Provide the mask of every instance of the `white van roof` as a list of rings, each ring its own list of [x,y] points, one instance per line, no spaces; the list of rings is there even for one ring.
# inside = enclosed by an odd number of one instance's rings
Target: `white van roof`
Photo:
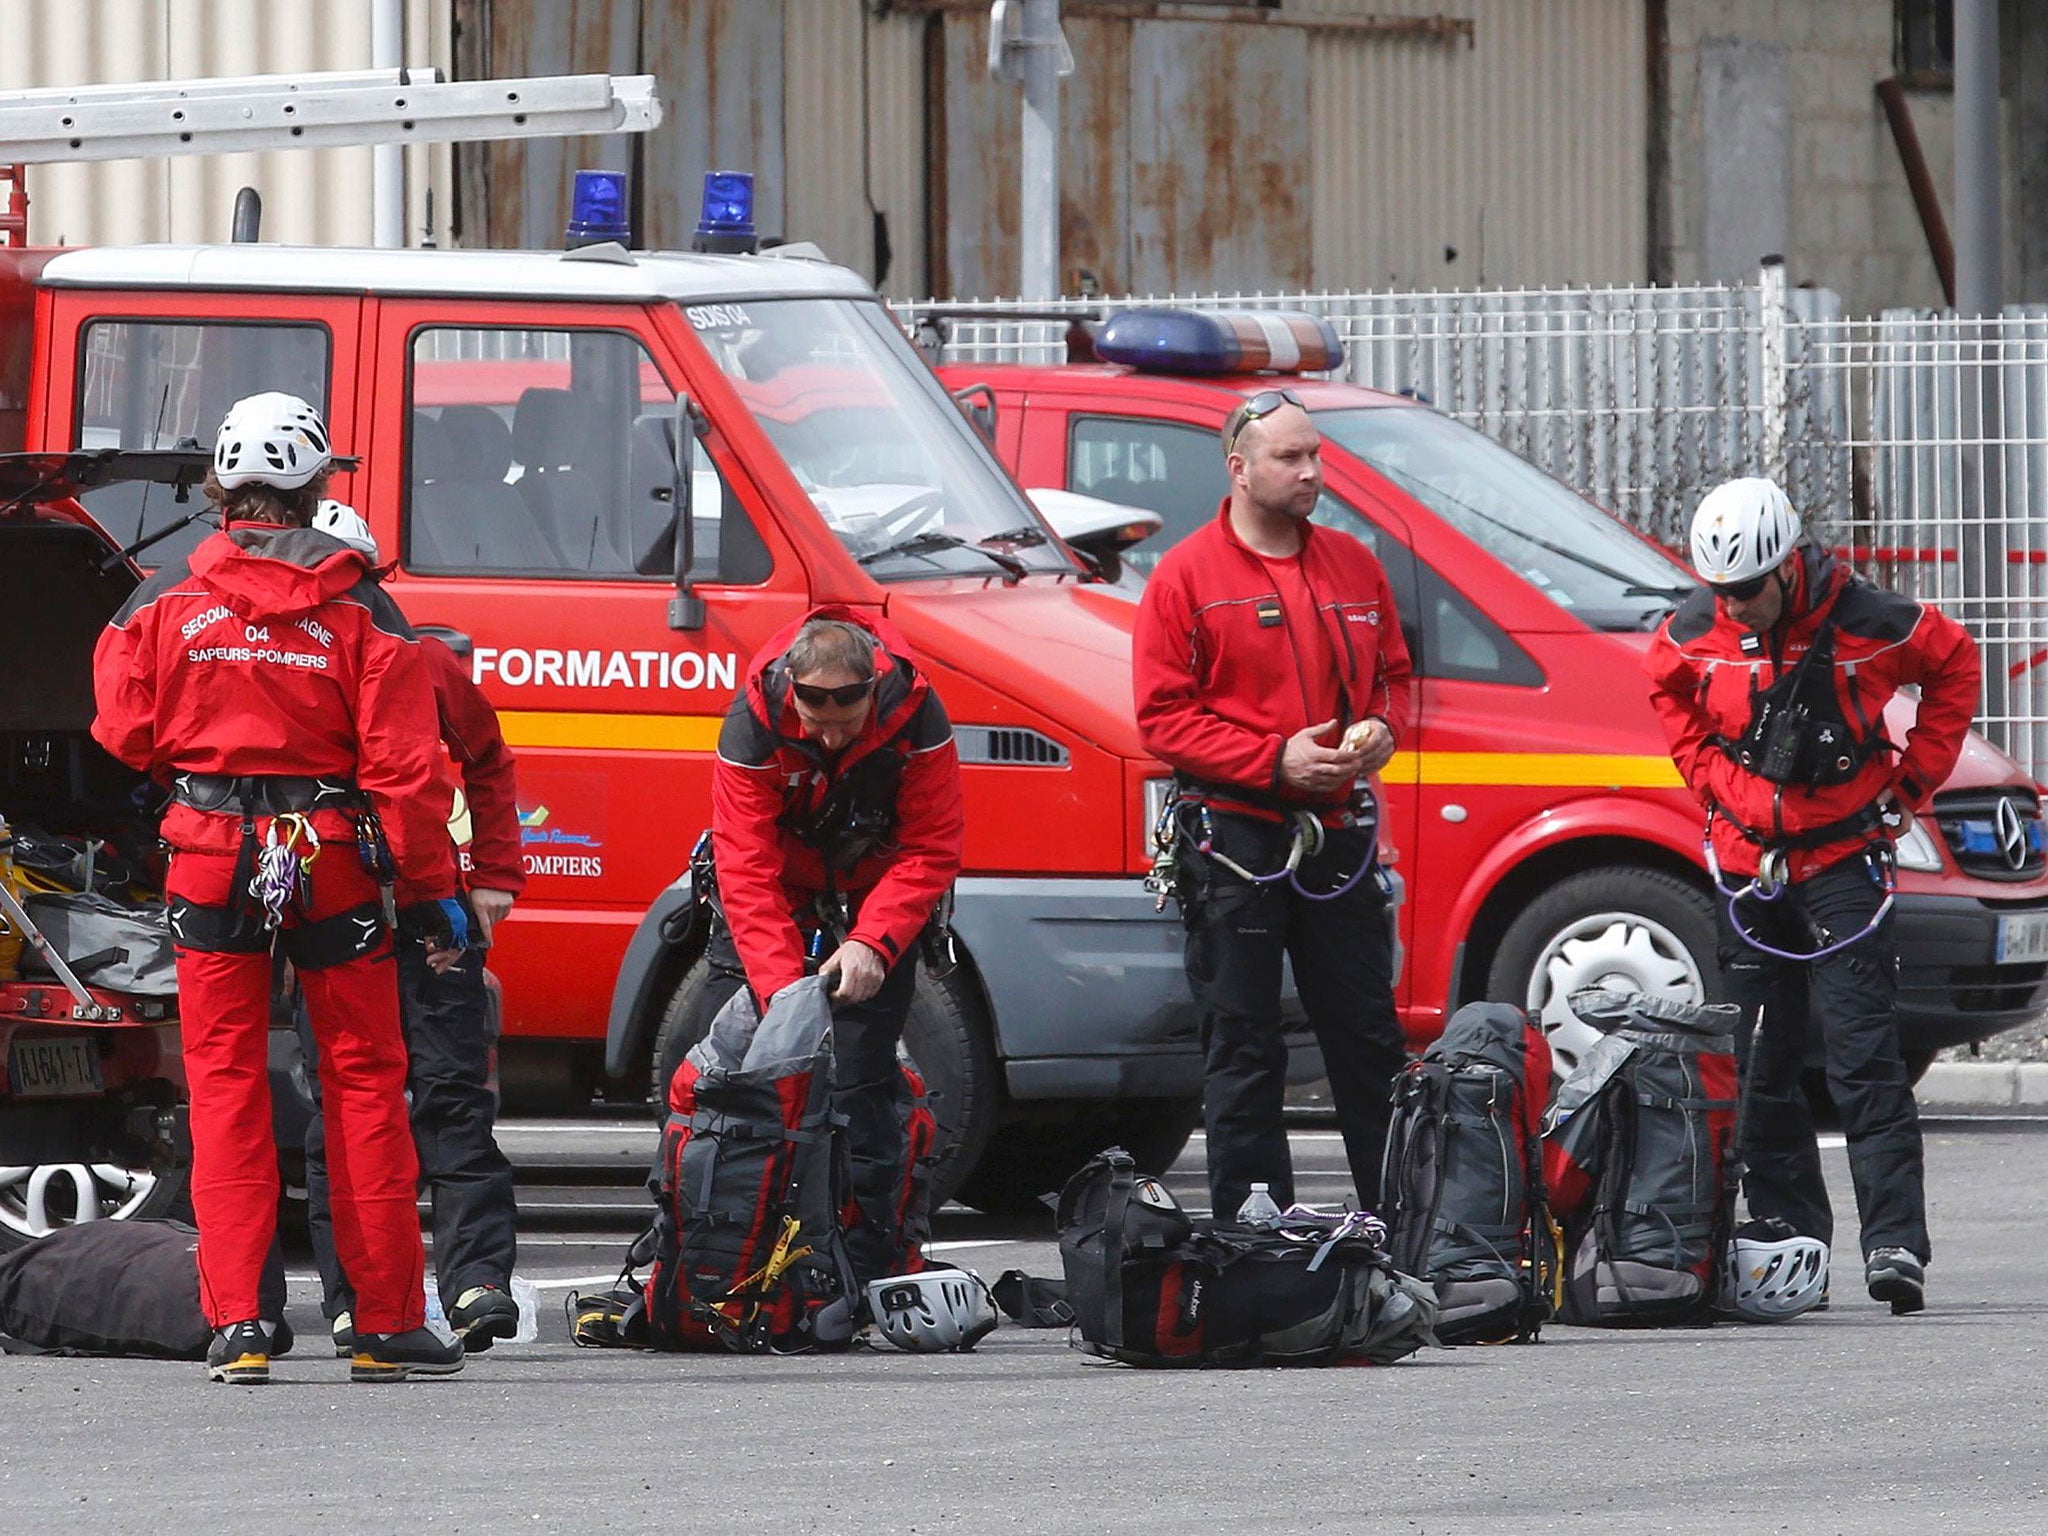
[[[847,268],[799,257],[712,255],[678,252],[634,253],[630,263],[547,252],[338,248],[253,244],[80,247],[57,254],[42,268],[38,282],[50,286],[132,289],[237,290],[545,299],[609,302],[695,302],[819,296],[874,298],[872,286]]]

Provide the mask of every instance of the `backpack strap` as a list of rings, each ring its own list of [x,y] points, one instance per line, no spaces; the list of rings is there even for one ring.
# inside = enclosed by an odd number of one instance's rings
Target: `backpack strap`
[[[1135,1183],[1135,1163],[1126,1153],[1107,1157],[1109,1180],[1104,1207],[1102,1253],[1105,1314],[1105,1345],[1120,1350],[1125,1342],[1123,1311],[1122,1267],[1125,1251],[1125,1228]]]

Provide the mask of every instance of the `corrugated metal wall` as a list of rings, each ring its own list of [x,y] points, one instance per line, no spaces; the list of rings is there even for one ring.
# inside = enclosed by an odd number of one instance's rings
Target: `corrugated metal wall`
[[[228,75],[367,68],[370,64],[370,0],[0,0],[0,90]],[[371,239],[371,151],[365,148],[34,166],[28,171],[31,240],[70,244],[226,240],[235,190],[251,184],[264,196],[264,238],[293,243],[368,244]],[[407,0],[408,63],[449,67],[449,0]],[[437,218],[446,224],[449,152],[434,145],[408,148],[409,234],[416,240],[424,221],[426,187],[438,181]]]
[[[1648,278],[1648,71],[1644,0],[1288,0],[1287,11],[1300,15],[1448,16],[1472,21],[1470,43],[1320,31],[1309,50],[1316,288],[1329,289],[1640,282]]]

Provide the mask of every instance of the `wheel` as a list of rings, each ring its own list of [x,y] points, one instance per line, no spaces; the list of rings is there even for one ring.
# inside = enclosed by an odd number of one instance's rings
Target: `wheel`
[[[31,1165],[0,1165],[0,1252],[14,1250],[58,1228],[77,1224],[82,1220],[113,1220],[190,1215],[185,1199],[189,1180],[189,1148],[164,1148],[156,1157],[107,1162],[78,1162]]]
[[[1645,993],[1691,1002],[1721,999],[1713,910],[1705,893],[1685,880],[1662,871],[1624,866],[1580,872],[1556,883],[1531,902],[1506,928],[1488,975],[1487,997],[1518,1003],[1539,1017],[1550,1037],[1558,1076],[1567,1075],[1600,1033],[1571,1014],[1566,999],[1584,986]]]
[[[999,1108],[1000,1079],[991,1030],[973,980],[963,966],[942,979],[921,968],[901,1048],[925,1082],[930,1106],[938,1125],[930,1182],[930,1202],[934,1211],[952,1197],[989,1142]],[[659,1022],[654,1053],[655,1107],[658,1118],[667,1114],[668,1086],[688,1050],[701,1039],[710,1019],[701,1002],[712,977],[708,964],[700,959],[689,967],[672,992]]]
[[[1177,1160],[1201,1119],[1201,1101],[1197,1098],[1032,1103],[1015,1108],[999,1129],[957,1197],[964,1203],[991,1214],[1042,1214],[1042,1195],[1056,1191],[1097,1152],[1119,1144],[1131,1154],[1141,1172],[1163,1174]]]

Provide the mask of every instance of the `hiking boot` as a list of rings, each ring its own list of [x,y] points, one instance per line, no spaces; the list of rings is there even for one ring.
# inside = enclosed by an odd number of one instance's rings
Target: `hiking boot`
[[[353,1327],[352,1312],[342,1311],[331,1320],[331,1337],[334,1353],[337,1358],[351,1358],[355,1351],[355,1337]]]
[[[248,1320],[217,1331],[207,1353],[207,1370],[211,1380],[238,1385],[268,1384],[271,1346],[264,1324],[257,1320]]]
[[[351,1361],[351,1381],[360,1383],[401,1382],[410,1374],[451,1375],[462,1371],[465,1350],[460,1340],[446,1339],[429,1328],[423,1327],[396,1334],[357,1334]]]
[[[517,1302],[505,1291],[494,1285],[480,1285],[464,1290],[448,1317],[449,1325],[462,1340],[467,1353],[480,1353],[489,1349],[496,1340],[513,1338],[518,1329],[519,1318]]]
[[[274,1359],[289,1355],[295,1346],[295,1333],[288,1321],[281,1318],[275,1322],[265,1321],[262,1326],[269,1338],[269,1354]]]
[[[1924,1308],[1924,1269],[1920,1260],[1909,1250],[1899,1247],[1880,1247],[1869,1253],[1866,1262],[1866,1280],[1869,1295],[1875,1300],[1889,1302],[1894,1316],[1915,1313]]]

